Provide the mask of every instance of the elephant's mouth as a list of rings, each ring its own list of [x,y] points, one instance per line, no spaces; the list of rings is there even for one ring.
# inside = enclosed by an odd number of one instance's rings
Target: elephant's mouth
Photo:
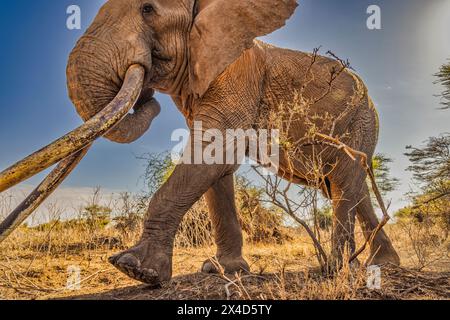
[[[132,121],[134,115],[138,117],[143,115],[148,117],[150,112],[157,112],[153,109],[149,110],[145,107],[149,102],[153,107],[157,103],[153,96],[153,90],[143,90],[145,74],[144,67],[136,64],[130,66],[126,72],[121,88],[115,97],[105,108],[89,119],[86,123],[38,151],[27,157],[0,173],[0,193],[37,174],[57,163],[60,163],[29,196],[7,218],[0,226],[0,243],[31,214],[62,182],[71,172],[86,154],[93,142],[100,137],[109,134],[114,134],[114,130],[124,121]],[[142,107],[137,107],[139,102],[143,103]],[[133,114],[128,113],[135,107]]]

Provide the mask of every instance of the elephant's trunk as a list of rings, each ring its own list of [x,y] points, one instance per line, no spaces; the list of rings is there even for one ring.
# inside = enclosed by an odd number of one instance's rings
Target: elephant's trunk
[[[63,181],[83,158],[94,141],[108,132],[119,123],[136,104],[142,91],[144,81],[145,69],[139,65],[132,65],[126,73],[122,87],[115,98],[102,110],[81,126],[0,173],[0,193],[36,174],[61,161],[58,165],[30,195],[0,224],[0,243],[32,213]]]
[[[89,38],[83,37],[72,52],[70,56],[67,68],[67,76],[69,96],[73,102],[78,113],[84,121],[87,121],[104,109],[107,104],[114,98],[121,87],[123,82],[123,78],[128,67],[127,62],[119,59],[119,53],[114,52],[115,48],[99,48],[100,45],[108,46],[97,39],[93,40],[90,36]],[[140,138],[149,128],[153,120],[160,113],[160,105],[153,97],[154,91],[144,87],[140,99],[134,108],[134,112],[129,114],[118,124],[103,137],[111,141],[124,144],[133,142]],[[150,69],[147,64],[145,69]]]
[[[64,159],[87,147],[100,137],[103,136],[119,123],[136,104],[142,91],[142,88],[145,72],[144,68],[139,65],[132,65],[126,73],[123,85],[117,95],[106,107],[84,124],[31,155],[27,157],[0,173],[0,193],[33,176]]]

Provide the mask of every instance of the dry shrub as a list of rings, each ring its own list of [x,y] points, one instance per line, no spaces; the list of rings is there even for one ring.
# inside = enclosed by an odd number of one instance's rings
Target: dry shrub
[[[413,217],[400,219],[398,225],[401,229],[403,237],[403,242],[411,253],[408,257],[413,263],[416,269],[422,270],[433,265],[449,258],[450,247],[447,235],[443,235],[441,227],[436,225],[432,219],[422,219],[418,221]]]
[[[346,300],[357,299],[361,296],[360,291],[364,289],[366,284],[367,274],[365,268],[357,268],[351,267],[347,262],[337,273],[330,277],[325,277],[319,273],[312,272],[308,270],[301,273],[292,273],[286,272],[283,267],[276,276],[276,281],[267,283],[266,287],[269,294],[268,299],[277,299],[288,300],[292,299],[307,300]],[[349,261],[348,257],[345,261]]]
[[[282,217],[279,210],[272,208],[266,208],[261,201],[263,190],[251,185],[247,180],[242,177],[238,177],[236,181],[236,205],[240,214],[241,222],[247,241],[251,243],[281,243],[288,238],[283,227]],[[206,246],[214,244],[212,226],[209,218],[207,205],[203,197],[187,213],[181,223],[178,230],[175,241],[175,246],[182,248],[194,248]],[[175,166],[169,153],[165,152],[160,154],[146,154],[138,159],[144,160],[146,169],[143,177],[147,190],[144,194],[140,196],[141,203],[147,203],[152,196],[170,176],[173,172]]]
[[[174,265],[176,277],[172,283],[158,290],[149,290],[145,287],[140,286],[109,266],[106,258],[118,250],[101,242],[91,247],[86,243],[93,243],[94,238],[89,238],[88,228],[78,226],[66,229],[54,227],[51,232],[52,250],[45,246],[50,240],[48,231],[39,231],[35,228],[21,227],[5,242],[0,245],[0,296],[4,298],[39,299],[81,296],[91,299],[240,299],[285,299],[290,300],[309,299],[448,299],[450,290],[449,275],[449,264],[441,263],[439,272],[417,271],[405,268],[383,267],[382,290],[369,290],[366,286],[366,271],[362,268],[345,266],[333,277],[325,277],[319,270],[314,255],[314,248],[304,230],[298,233],[292,241],[283,245],[275,244],[254,244],[246,248],[246,258],[251,264],[253,274],[231,275],[224,277],[195,273],[199,266],[210,255],[209,248],[177,248],[174,253]],[[82,267],[82,291],[75,292],[64,290],[67,279],[67,268],[70,264]],[[400,238],[401,231],[399,225],[389,225],[387,229],[398,236],[394,239],[401,254],[409,254],[405,238]],[[105,237],[118,233],[112,227],[100,230]],[[84,244],[78,248],[71,249],[71,245]],[[64,249],[67,244],[68,252],[57,248]]]
[[[263,191],[255,187],[249,185],[248,181],[238,177],[236,192],[237,196],[236,203],[245,237],[248,243],[267,243],[276,243],[281,244],[286,240],[290,239],[286,229],[283,225],[283,220],[280,211],[275,208],[267,209],[260,201]],[[179,227],[176,237],[175,246],[182,248],[194,248],[213,245],[213,235],[212,226],[209,217],[206,201],[203,198],[188,211]]]
[[[140,238],[144,221],[145,214],[147,210],[149,195],[139,195],[134,197],[128,193],[121,194],[115,210],[120,213],[113,219],[114,228],[120,237],[128,246],[136,243]],[[208,215],[208,211],[206,203],[202,197],[188,212],[183,219],[176,234],[175,243],[175,247],[180,248],[194,248],[212,245],[212,227]]]
[[[302,86],[294,91],[291,101],[281,103],[276,108],[266,111],[260,118],[259,127],[278,131],[278,141],[282,151],[281,157],[285,163],[282,170],[284,177],[265,175],[260,166],[255,166],[255,171],[265,184],[265,190],[268,201],[278,208],[284,213],[305,229],[315,246],[317,259],[324,272],[335,269],[334,263],[339,261],[333,251],[327,252],[323,246],[322,231],[327,229],[327,217],[323,210],[318,209],[321,202],[329,206],[331,197],[328,178],[334,170],[339,169],[340,161],[354,161],[365,171],[373,192],[383,214],[383,219],[363,243],[349,258],[351,263],[370,246],[379,231],[386,225],[390,218],[377,183],[377,178],[370,163],[371,159],[367,154],[352,147],[354,143],[351,131],[346,123],[346,119],[351,119],[366,97],[366,90],[358,81],[354,87],[355,93],[346,104],[344,109],[337,117],[329,113],[316,111],[321,107],[317,104],[335,91],[334,82],[351,68],[349,62],[341,59],[328,50],[327,54],[336,61],[328,66],[328,78],[321,79],[325,82],[324,88],[311,95],[308,91],[317,79],[313,69],[318,62],[318,47],[310,57],[310,63],[303,77]],[[292,133],[298,130],[300,124],[304,133],[302,137],[296,137]],[[297,185],[298,175],[297,170],[301,171],[301,176],[304,186]],[[323,191],[324,199],[320,197],[318,190]],[[378,178],[387,178],[386,174]],[[347,242],[346,246],[353,245]],[[297,168],[301,163],[301,169]],[[386,158],[381,159],[386,162]]]
[[[205,201],[203,198],[198,202],[188,211],[179,227],[175,241],[175,246],[183,248],[195,248],[210,245],[213,243],[212,228],[208,215],[208,209]]]
[[[113,220],[114,228],[119,234],[124,243],[128,245],[133,245],[139,240],[143,226],[145,212],[147,208],[140,196],[134,196],[127,192],[120,194],[119,201],[115,204],[116,210],[119,214],[115,216]]]
[[[237,182],[236,195],[237,193],[237,204],[242,226],[245,233],[247,242],[255,244],[256,243],[274,243],[281,244],[286,240],[291,239],[283,225],[283,218],[281,210],[273,206],[269,208],[265,207],[261,201],[264,194],[264,189],[252,186],[249,181],[242,177],[238,177]]]
[[[392,265],[382,266],[381,271],[381,288],[371,288],[368,284],[370,272],[365,267],[357,268],[345,265],[332,277],[325,277],[321,274],[312,270],[296,271],[288,271],[285,264],[280,264],[276,273],[253,275],[237,275],[233,277],[223,276],[221,280],[226,283],[224,292],[222,297],[233,300],[382,300],[437,299],[448,299],[450,287],[448,279],[449,272],[422,273]],[[212,287],[217,290],[221,283]]]
[[[1,298],[44,299],[96,293],[92,298],[133,299],[138,296],[144,299],[178,299],[182,297],[189,299],[371,299],[448,298],[448,259],[432,267],[440,272],[431,272],[423,270],[419,272],[401,268],[383,269],[382,290],[370,290],[366,288],[367,273],[363,268],[351,267],[347,264],[333,277],[324,277],[318,269],[313,246],[304,230],[298,230],[292,240],[283,245],[267,243],[274,239],[272,231],[277,229],[285,231],[280,220],[270,221],[272,212],[258,201],[258,191],[247,187],[242,190],[238,181],[237,186],[237,205],[241,212],[244,228],[253,225],[257,232],[247,230],[249,239],[256,234],[263,234],[264,241],[246,247],[246,257],[251,263],[253,274],[221,277],[197,274],[192,274],[210,254],[209,248],[193,248],[212,244],[212,235],[205,201],[201,200],[187,214],[177,236],[177,248],[174,254],[174,266],[177,275],[183,275],[167,287],[154,291],[132,287],[136,284],[110,267],[107,262],[107,257],[130,244],[124,242],[125,234],[140,237],[141,227],[125,228],[126,232],[117,227],[100,227],[92,234],[92,226],[81,216],[77,219],[62,222],[58,215],[65,211],[55,205],[47,205],[47,217],[53,219],[49,223],[36,227],[21,226],[0,247],[0,294]],[[416,250],[429,261],[445,254],[445,245],[441,244],[439,254],[436,250],[433,234],[437,231],[430,227],[429,231],[420,230],[419,235],[424,235],[423,241],[415,245]],[[396,235],[395,242],[402,255],[415,256],[408,232],[401,232],[401,222],[396,225],[389,225],[389,231]],[[67,278],[67,269],[71,264],[82,267],[82,292],[64,291]],[[131,198],[124,208],[124,201],[118,203],[115,211],[120,211],[126,221],[136,209]],[[411,228],[411,235],[417,235],[417,227],[426,227],[415,223]],[[272,221],[263,232],[259,229],[260,223]],[[128,286],[122,297],[118,288]]]
[[[433,227],[439,238],[445,240],[449,237],[450,227],[450,195],[433,201],[422,200],[429,198],[429,195],[423,195],[412,199],[420,204],[406,207],[397,212],[396,216],[400,221],[421,224],[423,223],[427,228]]]

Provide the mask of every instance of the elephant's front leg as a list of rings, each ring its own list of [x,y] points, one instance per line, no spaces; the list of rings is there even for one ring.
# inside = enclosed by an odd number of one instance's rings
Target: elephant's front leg
[[[211,187],[205,195],[209,210],[210,216],[212,222],[217,250],[216,258],[226,273],[233,273],[242,270],[249,271],[249,266],[242,256],[243,239],[242,232],[242,228],[239,220],[235,202],[234,181],[234,176],[231,174],[222,178]],[[218,268],[210,258],[203,264],[202,271],[208,273],[218,273]]]
[[[170,280],[172,275],[172,260],[174,241],[179,224],[186,213],[201,197],[206,191],[222,177],[233,173],[238,167],[227,165],[195,165],[182,164],[177,166],[172,175],[151,200],[148,213],[145,222],[143,235],[138,245],[128,250],[110,258],[110,263],[133,279],[152,285],[156,285]]]

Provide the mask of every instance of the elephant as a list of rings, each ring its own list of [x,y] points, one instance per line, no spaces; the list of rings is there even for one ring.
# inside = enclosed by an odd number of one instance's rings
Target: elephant
[[[281,104],[294,100],[294,92],[303,86],[306,97],[317,97],[327,83],[329,70],[340,65],[336,60],[318,55],[316,63],[310,69],[314,79],[306,84],[302,80],[310,65],[311,54],[272,46],[256,39],[283,27],[299,6],[295,0],[109,0],[102,7],[86,32],[79,40],[70,55],[67,68],[67,79],[69,95],[78,112],[89,127],[40,151],[0,174],[0,192],[56,162],[65,159],[60,165],[60,174],[49,178],[57,180],[68,173],[63,169],[79,160],[81,149],[88,148],[94,139],[101,136],[118,143],[131,143],[142,136],[161,109],[154,97],[155,91],[169,95],[185,118],[192,135],[194,122],[201,122],[204,130],[251,129],[258,125],[266,110],[277,110]],[[204,196],[208,206],[214,231],[218,262],[227,273],[251,270],[243,255],[243,236],[234,196],[234,177],[239,164],[188,164],[180,163],[150,201],[140,241],[133,247],[110,258],[109,262],[131,278],[150,285],[165,283],[171,279],[174,241],[179,224],[192,205]],[[325,186],[333,203],[333,256],[340,260],[346,248],[355,251],[354,229],[356,217],[360,221],[365,238],[369,238],[379,223],[372,204],[366,179],[367,173],[361,165],[338,152],[329,152],[322,155],[327,163],[336,163],[335,168],[327,173]],[[336,134],[347,134],[346,144],[372,158],[378,141],[379,121],[376,109],[362,80],[351,71],[345,70],[334,82],[335,93],[326,96],[313,106],[315,114],[327,114],[339,120],[334,130]],[[370,248],[374,264],[392,263],[398,265],[401,261],[387,235],[382,229],[376,236]],[[301,163],[295,163],[295,175],[286,176],[286,163],[281,160],[277,174],[296,183],[304,183],[306,173]],[[134,112],[111,116],[113,99],[134,108]],[[294,140],[305,135],[304,119],[298,118],[289,132]],[[202,272],[218,272],[217,267],[208,259],[202,266]],[[42,192],[52,191],[56,184],[46,182]],[[345,112],[350,100],[357,106],[350,112]],[[139,94],[129,92],[133,84],[140,87]],[[209,144],[202,141],[202,148]],[[305,146],[305,153],[312,152]]]

